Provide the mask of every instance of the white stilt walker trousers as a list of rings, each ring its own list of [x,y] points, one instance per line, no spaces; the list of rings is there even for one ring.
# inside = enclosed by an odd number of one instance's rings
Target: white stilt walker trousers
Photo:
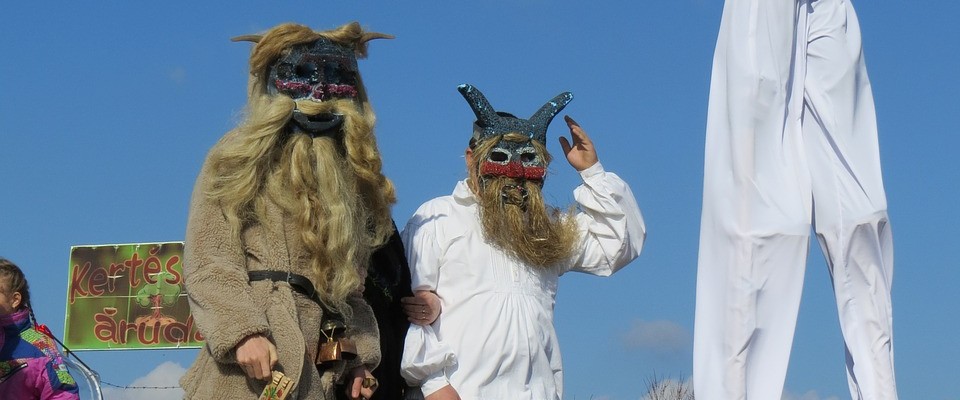
[[[826,258],[835,293],[846,351],[847,372],[852,399],[897,399],[893,357],[890,289],[893,269],[892,237],[880,168],[874,104],[862,52],[859,24],[850,0],[726,0],[714,58],[707,125],[704,192],[698,272],[693,377],[697,400],[777,400],[781,398],[798,313],[812,223]]]

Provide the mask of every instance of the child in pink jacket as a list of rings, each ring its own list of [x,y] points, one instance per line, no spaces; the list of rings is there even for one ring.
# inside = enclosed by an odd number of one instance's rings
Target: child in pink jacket
[[[78,386],[68,372],[55,342],[51,337],[36,328],[35,319],[30,308],[29,288],[23,273],[14,263],[0,257],[0,330],[0,398],[5,399],[74,400],[79,399]]]

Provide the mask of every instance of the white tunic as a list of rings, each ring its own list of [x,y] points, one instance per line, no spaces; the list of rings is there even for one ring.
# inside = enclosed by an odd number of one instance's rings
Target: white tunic
[[[413,290],[435,290],[441,299],[442,313],[432,325],[423,327],[412,324],[406,338],[402,373],[411,384],[422,384],[423,394],[428,395],[449,384],[457,390],[462,399],[560,399],[562,395],[562,365],[553,319],[558,277],[570,270],[605,276],[614,273],[639,255],[645,236],[644,221],[629,186],[613,173],[606,172],[599,163],[581,172],[584,183],[573,192],[582,211],[576,215],[581,237],[576,257],[563,265],[548,269],[528,267],[485,242],[478,216],[478,204],[466,181],[459,182],[452,195],[435,198],[422,205],[407,224],[403,236],[411,268]]]

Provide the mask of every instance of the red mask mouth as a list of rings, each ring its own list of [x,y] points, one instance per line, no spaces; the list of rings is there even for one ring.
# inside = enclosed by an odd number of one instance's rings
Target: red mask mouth
[[[510,178],[536,181],[540,181],[544,179],[546,172],[545,167],[539,166],[525,166],[520,162],[515,161],[504,164],[486,161],[481,164],[480,173],[484,176],[501,176]]]

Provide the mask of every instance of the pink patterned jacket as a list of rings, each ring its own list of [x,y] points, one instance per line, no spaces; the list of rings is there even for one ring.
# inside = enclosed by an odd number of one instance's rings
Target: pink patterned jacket
[[[30,322],[28,310],[24,309],[11,314],[0,316],[0,372],[0,398],[4,399],[75,400],[79,399],[78,386],[68,372],[55,342],[48,336],[36,330]]]

